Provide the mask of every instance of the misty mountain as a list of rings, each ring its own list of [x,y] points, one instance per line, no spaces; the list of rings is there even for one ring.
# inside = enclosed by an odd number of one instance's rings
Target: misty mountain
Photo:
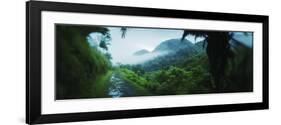
[[[193,47],[198,53],[203,52],[205,51],[207,44],[207,42],[203,41],[198,41],[200,42],[196,42]]]
[[[149,50],[143,49],[141,50],[140,50],[134,53],[133,55],[138,56],[144,55],[151,52],[147,51]]]
[[[192,49],[194,45],[194,44],[189,41],[185,39],[182,42],[181,39],[171,39],[161,42],[158,46],[157,45],[153,51],[154,52],[164,52],[162,51],[170,52],[174,52],[184,49]]]
[[[147,71],[153,71],[174,65],[180,63],[182,63],[188,58],[195,55],[200,52],[203,52],[203,42],[198,42],[195,44],[194,44],[189,41],[185,39],[182,41],[179,39],[170,39],[162,42],[157,46],[155,48],[153,51],[148,53],[143,50],[140,50],[134,53],[138,53],[138,55],[142,54],[141,56],[137,56],[140,58],[147,57],[150,55],[156,55],[157,53],[157,56],[150,56],[151,58],[138,64]]]
[[[147,51],[149,50],[143,49],[139,50],[134,53],[133,54],[133,55],[138,56],[140,56],[148,54],[153,54],[158,53],[160,55],[159,53],[175,53],[179,51],[183,51],[190,50],[199,49],[199,46],[202,44],[200,43],[200,45],[196,45],[199,44],[199,42],[196,44],[194,44],[189,41],[185,39],[182,42],[181,39],[168,39],[170,40],[166,40],[162,42],[158,45],[155,48],[152,52]]]
[[[203,41],[199,41],[194,44],[187,40],[182,41],[178,39],[171,39],[160,43],[151,53],[162,52],[168,52],[164,55],[156,56],[156,57],[146,61],[140,64],[142,68],[146,71],[154,71],[165,68],[175,65],[181,65],[187,60],[197,55],[206,55],[205,51],[208,43]],[[252,54],[251,47],[248,46],[250,45],[244,44],[247,39],[242,39],[242,36],[239,40],[233,39],[229,41],[232,51],[232,56],[235,56],[240,55],[239,58],[247,59],[252,59]],[[251,62],[251,60],[250,61],[248,60],[247,62]],[[244,57],[240,56],[243,55]],[[252,41],[247,40],[251,42]]]

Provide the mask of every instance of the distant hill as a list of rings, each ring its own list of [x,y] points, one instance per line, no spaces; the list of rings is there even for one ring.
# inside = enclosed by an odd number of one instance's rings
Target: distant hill
[[[150,53],[148,50],[144,49],[143,49],[141,50],[140,50],[134,53],[133,55],[138,56],[144,55]]]
[[[189,41],[185,39],[182,42],[181,39],[170,39],[165,41],[164,41],[159,44],[153,51],[154,52],[159,52],[168,51],[173,52],[178,51],[184,49],[192,49],[194,45],[194,44]]]
[[[190,50],[194,49],[195,46],[200,46],[195,44],[194,44],[189,41],[185,39],[182,41],[179,39],[171,39],[164,41],[160,43],[160,44],[156,46],[154,50],[151,52],[147,51],[149,50],[143,49],[139,50],[132,54],[135,56],[140,56],[149,54],[162,53],[172,53],[170,52],[174,53],[180,51]]]
[[[182,42],[181,39],[170,39],[162,42],[157,46],[155,48],[152,52],[147,52],[147,50],[140,50],[134,53],[134,55],[141,57],[139,58],[144,58],[148,56],[152,57],[154,57],[139,64],[142,66],[143,70],[144,69],[147,71],[152,71],[168,67],[175,64],[182,63],[188,58],[200,52],[203,52],[203,42],[199,42],[195,44],[194,44],[189,41],[185,39]]]
[[[143,61],[135,65],[135,66],[140,67],[145,71],[147,72],[156,71],[161,69],[165,69],[171,66],[180,65],[188,66],[189,65],[193,63],[188,60],[194,59],[198,59],[196,60],[200,62],[204,62],[204,60],[202,59],[206,59],[208,58],[197,58],[198,56],[203,57],[207,57],[207,55],[206,51],[208,42],[204,41],[199,41],[195,43],[194,44],[187,40],[186,39],[182,41],[179,39],[170,39],[162,42],[158,45],[157,45],[153,51],[149,52],[145,51],[146,50],[141,50],[135,53],[139,53],[136,55],[142,55],[140,56],[135,56],[139,59],[145,59],[145,61]],[[252,39],[248,38],[247,39],[241,36],[240,34],[239,40],[237,36],[233,39],[229,41],[231,49],[232,50],[230,54],[231,57],[235,57],[234,61],[236,65],[235,66],[237,67],[241,65],[244,65],[243,62],[247,62],[244,67],[249,71],[251,71],[247,67],[251,67],[252,63],[252,49],[251,44],[246,44],[252,42]],[[252,36],[248,36],[246,37],[250,37]]]
[[[207,42],[201,41],[195,43],[193,48],[198,52],[202,52],[205,51],[207,44]]]

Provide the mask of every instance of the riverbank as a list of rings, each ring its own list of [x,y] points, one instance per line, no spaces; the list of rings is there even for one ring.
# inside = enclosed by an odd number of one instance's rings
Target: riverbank
[[[108,89],[110,85],[109,82],[110,84],[110,79],[112,75],[113,72],[111,70],[106,73],[106,74],[99,77],[98,78],[94,83],[92,87],[93,91],[92,94],[94,98],[100,98],[111,97],[108,94]]]

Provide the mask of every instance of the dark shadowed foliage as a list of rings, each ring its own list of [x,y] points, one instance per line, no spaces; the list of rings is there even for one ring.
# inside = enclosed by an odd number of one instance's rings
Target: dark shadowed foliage
[[[184,30],[184,32],[182,38],[183,39],[188,35],[193,35],[196,37],[203,37],[206,39],[203,41],[207,43],[206,52],[207,53],[210,67],[210,72],[212,75],[214,79],[215,87],[217,92],[226,92],[230,90],[226,88],[228,88],[232,85],[227,84],[225,76],[226,74],[225,72],[229,63],[230,59],[234,57],[234,53],[231,49],[230,42],[232,40],[237,42],[238,43],[233,37],[233,33],[221,31],[194,31]],[[246,59],[250,61],[247,61],[243,62],[240,68],[245,67],[242,65],[245,65],[250,66],[245,68],[246,69],[252,69],[252,64],[251,60],[249,60],[253,57],[249,56],[248,57],[244,57],[244,59]],[[248,82],[242,84],[248,85],[252,84],[252,77],[245,76],[241,76],[242,80],[243,79],[245,78],[249,80],[243,82]],[[244,56],[244,53],[239,53],[242,55],[235,55],[238,56]],[[247,90],[251,90],[251,88],[246,86]],[[240,70],[237,66],[236,68],[240,71],[236,71],[236,73],[241,71]],[[247,65],[247,63],[250,63],[251,65]],[[252,74],[250,71],[247,73]],[[238,58],[240,57],[235,57]],[[236,83],[239,84],[241,83]]]
[[[61,25],[57,24],[56,27],[56,98],[60,99],[79,98],[92,97],[93,90],[91,86],[92,86],[96,79],[101,75],[105,74],[110,66],[108,60],[99,52],[95,49],[91,48],[85,38],[92,32],[96,32],[104,34],[108,32],[108,28],[93,26],[89,26]]]

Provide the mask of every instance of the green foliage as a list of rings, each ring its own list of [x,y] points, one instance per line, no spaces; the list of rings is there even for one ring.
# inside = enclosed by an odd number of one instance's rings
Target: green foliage
[[[99,46],[104,49],[107,50],[108,50],[108,48],[105,41],[103,40],[102,39]]]
[[[151,95],[151,91],[150,93],[146,88],[147,84],[148,86],[148,81],[144,78],[140,76],[133,71],[126,68],[116,68],[115,71],[121,78],[134,88],[134,89],[136,93],[135,93],[136,95],[134,96],[142,96]]]
[[[132,83],[134,83],[141,86],[145,86],[147,84],[147,80],[144,78],[140,76],[133,71],[125,68],[119,68],[117,71],[124,79]]]
[[[204,42],[198,43],[188,49],[180,49],[164,56],[158,56],[153,59],[138,65],[126,65],[120,64],[112,68],[110,60],[113,58],[109,52],[102,53],[95,47],[90,47],[85,38],[92,32],[98,32],[103,34],[98,47],[108,50],[108,46],[111,39],[107,28],[96,26],[86,26],[64,25],[59,25],[56,25],[56,99],[64,99],[100,97],[108,97],[107,92],[111,81],[109,81],[113,73],[117,75],[123,81],[133,89],[135,96],[156,95],[169,95],[192,94],[214,93],[221,92],[230,92],[251,91],[253,87],[252,85],[253,81],[252,71],[253,71],[252,49],[241,46],[237,46],[235,56],[230,59],[230,55],[224,55],[224,51],[230,51],[230,47],[226,50],[222,49],[217,54],[217,40],[222,39],[214,34],[212,39],[208,41],[208,48],[212,45],[211,50],[204,48]],[[121,27],[122,38],[125,38],[127,27]],[[189,33],[198,36],[205,36],[197,32]],[[222,40],[220,44],[224,43],[227,40]],[[189,34],[186,31],[184,37]]]
[[[252,49],[250,49],[246,47],[240,46],[241,47],[237,47],[235,53],[236,56],[229,61],[227,65],[224,86],[225,86],[225,90],[232,91],[243,91],[252,91],[253,89],[253,56]]]
[[[95,85],[94,83],[91,88],[92,88],[91,98],[92,97],[98,98],[109,97],[108,93],[108,89],[110,85],[110,79],[112,75],[112,71],[108,71],[105,75],[102,75],[98,77],[95,81]]]
[[[144,88],[154,95],[170,95],[187,94],[204,93],[208,93],[212,92],[212,88],[213,88],[210,74],[208,71],[208,63],[207,56],[202,53],[181,61],[178,65],[171,66],[150,72],[144,70],[141,65],[121,65],[120,63],[118,70],[121,75],[125,79],[131,83],[134,83]]]
[[[194,85],[194,81],[192,79],[193,72],[189,71],[186,71],[182,69],[177,67],[172,66],[167,70],[161,70],[155,74],[155,79],[160,83],[160,87],[156,90],[161,94],[180,94],[189,93],[189,89]]]
[[[109,33],[105,33],[102,37],[101,35],[101,38],[99,46],[100,47],[106,50],[108,50],[108,45],[110,45],[109,41],[111,41],[111,37]]]
[[[86,40],[86,36],[91,32],[99,32],[103,33],[107,32],[107,29],[100,27],[88,27],[84,28],[80,26],[64,25],[56,25],[56,84],[56,98],[59,99],[82,98],[92,97],[94,92],[92,87],[95,83],[97,79],[106,73],[110,67],[109,60],[102,54],[97,50],[89,46]]]
[[[155,95],[165,95],[184,94],[207,93],[212,92],[212,85],[211,76],[208,70],[208,60],[206,54],[202,53],[201,54],[195,55],[189,58],[182,58],[181,61],[171,63],[177,65],[171,65],[165,68],[160,68],[159,70],[155,70],[150,72],[145,70],[141,65],[124,65],[120,64],[118,69],[121,75],[125,79],[131,83],[134,83],[146,89]]]
[[[142,65],[137,64],[139,65],[132,65],[126,64],[128,65],[119,64],[120,69],[121,68],[125,68],[128,69],[132,71],[138,75],[142,75],[146,72],[144,68],[143,69]]]
[[[173,66],[172,66],[165,70],[159,70],[155,72],[152,73],[151,74],[146,76],[150,78],[148,79],[154,79],[150,84],[153,86],[149,86],[151,90],[156,90],[154,91],[158,94],[164,95],[179,94],[190,94],[204,91],[200,89],[202,89],[203,88],[201,82],[207,77],[203,77],[201,75],[204,73],[202,69],[198,68],[195,68],[191,71],[187,71],[181,68]],[[199,74],[201,77],[197,77]]]

